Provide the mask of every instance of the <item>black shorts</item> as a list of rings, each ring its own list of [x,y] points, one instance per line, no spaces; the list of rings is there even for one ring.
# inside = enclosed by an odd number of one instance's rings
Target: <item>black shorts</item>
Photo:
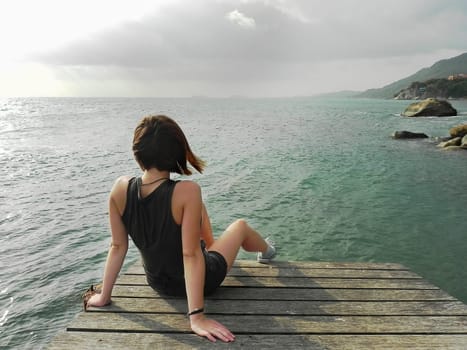
[[[201,241],[201,247],[205,260],[205,281],[204,294],[208,295],[214,292],[221,284],[225,278],[227,273],[227,263],[224,257],[219,252],[206,250],[204,241]],[[148,283],[153,289],[162,294],[170,296],[186,296],[185,281],[183,275],[176,278],[171,276],[166,275],[155,277],[157,276],[151,276],[146,270],[146,276]]]
[[[203,254],[204,252],[206,266],[204,294],[208,295],[214,292],[221,284],[225,278],[227,273],[227,264],[225,259],[219,252],[215,251],[208,251],[203,248]]]

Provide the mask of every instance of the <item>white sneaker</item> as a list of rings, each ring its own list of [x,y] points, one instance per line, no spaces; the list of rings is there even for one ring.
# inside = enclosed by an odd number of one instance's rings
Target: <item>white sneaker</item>
[[[258,252],[257,257],[257,261],[264,264],[268,263],[276,256],[276,252],[275,243],[270,237],[268,237],[264,240],[268,243],[268,248],[267,252],[263,253],[262,252]]]

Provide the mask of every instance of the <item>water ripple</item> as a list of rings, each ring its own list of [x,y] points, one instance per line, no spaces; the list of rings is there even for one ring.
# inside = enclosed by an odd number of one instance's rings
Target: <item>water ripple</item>
[[[81,308],[80,295],[90,284],[100,280],[110,238],[107,209],[108,194],[116,178],[124,174],[134,175],[140,173],[131,153],[131,135],[138,120],[145,114],[162,112],[175,116],[185,130],[195,152],[209,162],[205,174],[190,177],[200,183],[215,233],[219,235],[233,219],[244,217],[264,235],[273,235],[280,248],[280,260],[322,260],[387,261],[403,263],[456,296],[467,300],[467,291],[461,282],[467,278],[467,268],[464,256],[467,246],[462,225],[467,198],[462,186],[467,168],[466,153],[445,153],[426,142],[393,142],[388,136],[395,130],[426,128],[431,136],[444,136],[453,123],[467,122],[467,102],[455,101],[461,116],[455,119],[408,120],[397,116],[401,107],[400,101],[293,99],[288,100],[104,99],[10,99],[0,104],[0,232],[0,344],[12,349],[41,348],[55,333],[64,328]],[[138,252],[131,246],[124,266],[137,259]],[[241,252],[240,258],[252,258],[251,254]]]

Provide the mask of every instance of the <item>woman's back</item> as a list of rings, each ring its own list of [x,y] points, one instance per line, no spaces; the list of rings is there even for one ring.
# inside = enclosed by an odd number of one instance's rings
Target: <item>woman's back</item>
[[[125,209],[122,218],[126,229],[136,246],[140,250],[149,285],[167,294],[174,294],[173,287],[184,290],[184,277],[182,247],[181,228],[174,220],[172,212],[172,198],[174,189],[177,182],[168,179],[161,183],[153,190],[146,191],[140,177],[129,179]]]

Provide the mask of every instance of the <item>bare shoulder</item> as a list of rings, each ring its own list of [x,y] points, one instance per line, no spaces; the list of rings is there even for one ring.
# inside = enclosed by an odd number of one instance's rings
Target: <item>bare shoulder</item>
[[[172,203],[172,211],[175,222],[180,225],[185,211],[186,207],[194,203],[201,203],[201,188],[197,183],[187,180],[177,182],[177,183],[174,189]]]
[[[134,177],[127,175],[126,175],[118,177],[115,181],[115,184],[123,184],[128,185],[129,181]]]
[[[195,191],[200,191],[200,187],[199,184],[193,181],[189,180],[183,180],[178,182],[176,188],[178,187],[184,190]]]
[[[185,180],[183,181],[179,181],[175,187],[174,192],[174,197],[180,199],[188,199],[199,198],[201,195],[201,189],[199,185],[195,182],[189,180]]]
[[[114,183],[112,189],[110,193],[109,200],[114,203],[118,210],[120,214],[122,214],[126,204],[126,199],[128,186],[129,182],[132,177],[130,176],[122,176],[117,178]]]
[[[115,180],[111,191],[111,195],[119,195],[123,192],[125,194],[128,187],[129,182],[132,177],[130,176],[128,176],[124,175],[126,176],[121,176]]]

